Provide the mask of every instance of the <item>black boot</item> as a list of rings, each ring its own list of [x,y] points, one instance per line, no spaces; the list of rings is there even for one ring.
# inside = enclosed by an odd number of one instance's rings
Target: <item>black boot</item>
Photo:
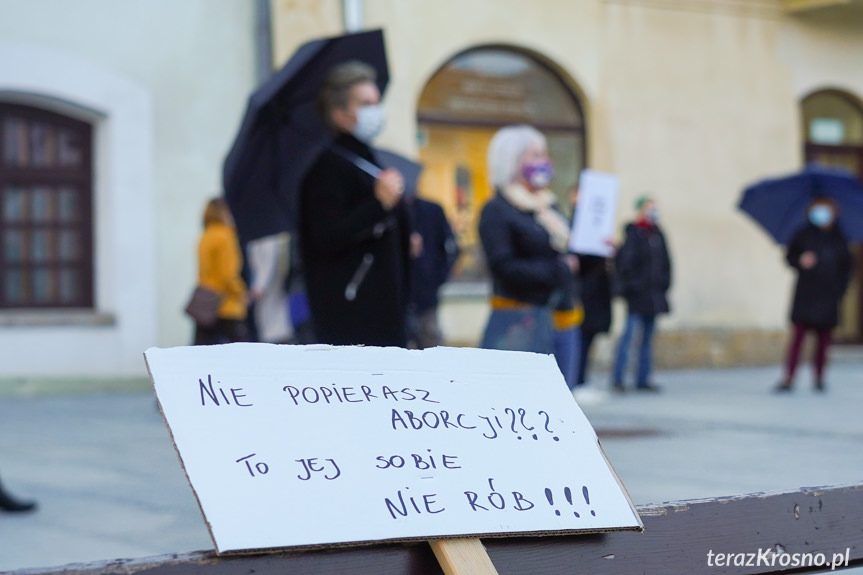
[[[8,512],[26,512],[35,510],[37,506],[35,502],[31,501],[24,501],[16,500],[3,489],[2,485],[0,485],[0,510]]]
[[[787,393],[793,390],[791,382],[783,380],[774,387],[773,390],[774,393]]]

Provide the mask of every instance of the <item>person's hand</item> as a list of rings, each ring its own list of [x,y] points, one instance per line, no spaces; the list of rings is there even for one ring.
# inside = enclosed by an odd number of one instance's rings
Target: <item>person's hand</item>
[[[572,274],[578,273],[579,267],[579,259],[577,255],[573,254],[567,254],[561,257],[569,269]]]
[[[402,198],[404,190],[404,180],[399,171],[393,168],[388,168],[382,172],[375,182],[374,189],[375,198],[380,202],[384,209],[388,211],[395,207]]]
[[[248,306],[258,300],[262,295],[262,290],[254,288],[247,290],[246,297],[246,305]]]
[[[817,263],[817,255],[811,251],[807,251],[802,253],[799,260],[799,264],[802,269],[808,270],[814,267]]]
[[[410,236],[410,255],[412,259],[418,258],[422,255],[423,251],[423,239],[421,235],[417,232],[413,232]]]
[[[619,248],[616,242],[611,238],[605,238],[604,242],[610,249],[610,254],[606,257],[615,257],[616,254]]]

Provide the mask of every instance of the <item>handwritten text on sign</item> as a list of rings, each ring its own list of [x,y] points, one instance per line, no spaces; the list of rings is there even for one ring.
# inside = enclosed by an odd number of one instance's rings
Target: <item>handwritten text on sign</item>
[[[594,431],[573,400],[552,357],[528,353],[442,348],[420,351],[384,348],[235,344],[223,346],[151,349],[144,353],[159,400],[185,468],[219,552],[379,540],[466,535],[637,529],[641,522],[599,448]]]

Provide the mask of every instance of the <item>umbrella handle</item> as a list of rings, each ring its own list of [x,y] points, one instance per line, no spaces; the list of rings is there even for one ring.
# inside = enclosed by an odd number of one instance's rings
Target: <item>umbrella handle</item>
[[[357,292],[374,261],[374,256],[370,253],[366,253],[364,256],[362,261],[354,273],[350,281],[345,288],[344,296],[347,301],[351,302],[356,299]]]
[[[356,154],[337,145],[332,148],[335,153],[336,153],[353,164],[353,165],[373,178],[377,179],[383,171],[381,168]]]

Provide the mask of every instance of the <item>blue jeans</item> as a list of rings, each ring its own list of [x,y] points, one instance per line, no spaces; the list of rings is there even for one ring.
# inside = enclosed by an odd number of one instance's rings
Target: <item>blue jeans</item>
[[[632,343],[633,333],[638,329],[641,333],[638,360],[638,367],[636,381],[636,387],[646,387],[649,383],[649,378],[652,368],[652,341],[656,316],[647,316],[632,312],[629,312],[624,332],[619,341],[614,365],[612,385],[623,387],[624,375],[628,360],[629,349]]]
[[[550,312],[547,308],[536,306],[523,309],[496,309],[492,311],[487,324],[481,344],[482,349],[490,349],[533,352],[551,354],[554,350],[554,338]]]
[[[581,328],[577,326],[566,330],[555,331],[554,336],[554,356],[569,389],[573,390],[577,383],[578,368],[580,360],[581,342]]]

